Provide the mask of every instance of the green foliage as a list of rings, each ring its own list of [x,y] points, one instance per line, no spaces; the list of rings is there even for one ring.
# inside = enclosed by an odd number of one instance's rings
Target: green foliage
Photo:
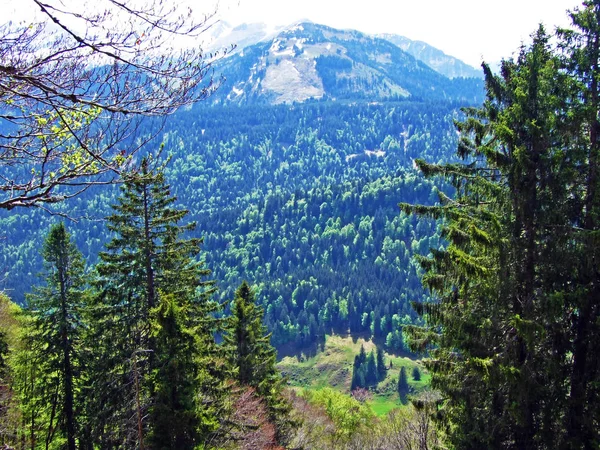
[[[361,403],[351,397],[330,388],[324,388],[316,391],[308,391],[305,395],[309,403],[320,406],[325,408],[325,412],[335,426],[335,431],[332,437],[335,444],[342,444],[348,442],[357,433],[366,429],[374,419],[374,415],[367,405]]]
[[[591,1],[573,15],[574,23],[586,37],[596,36],[593,62],[581,56],[589,51],[590,39],[576,39],[577,32],[561,33],[562,59],[550,44],[550,38],[540,26],[530,46],[523,46],[516,59],[504,61],[499,76],[485,67],[488,98],[482,108],[465,110],[466,118],[456,124],[461,135],[457,153],[464,163],[440,165],[417,162],[426,176],[443,176],[457,189],[454,199],[441,194],[439,207],[401,205],[404,211],[445,220],[442,235],[449,243],[445,250],[432,250],[429,258],[420,258],[424,284],[439,296],[440,302],[414,305],[429,327],[409,327],[412,348],[430,352],[431,358],[426,364],[433,374],[432,385],[444,395],[443,422],[447,427],[450,443],[459,448],[593,448],[600,440],[597,426],[600,415],[596,386],[598,382],[597,357],[592,361],[589,348],[597,330],[597,308],[588,299],[596,298],[597,280],[588,270],[597,270],[598,241],[591,238],[597,227],[595,219],[599,204],[596,197],[598,141],[592,129],[597,129],[597,102],[588,116],[598,83],[588,78],[598,63],[598,27],[588,19],[599,16],[600,2]]]
[[[326,333],[351,331],[354,335],[373,332],[381,343],[393,332],[396,346],[387,350],[401,353],[401,338],[392,317],[417,319],[409,301],[429,299],[419,283],[418,266],[411,259],[412,250],[427,252],[429,247],[439,248],[441,244],[435,221],[398,215],[397,202],[436,202],[434,183],[418,175],[413,167],[413,159],[426,156],[436,161],[446,157],[457,143],[452,121],[457,113],[454,103],[406,102],[373,105],[336,102],[305,104],[291,108],[283,106],[213,107],[177,112],[165,126],[164,152],[173,156],[165,171],[179,205],[184,204],[203,239],[206,263],[222,286],[216,298],[221,302],[231,298],[243,279],[256,280],[256,301],[264,307],[266,328],[272,333],[272,343],[282,355],[322,345]],[[28,210],[25,215],[14,209],[9,216],[0,210],[0,225],[16,239],[3,247],[2,260],[9,271],[6,284],[18,302],[38,269],[34,266],[40,223],[44,226],[52,219]],[[89,191],[66,205],[56,205],[59,211],[75,217],[84,216],[99,219],[108,214],[119,190],[110,187],[102,191]],[[77,244],[91,264],[110,237],[98,222],[81,219],[73,231]]]
[[[31,415],[30,435],[33,441],[45,442],[46,447],[59,445],[74,450],[81,435],[80,421],[77,415],[77,406],[82,400],[78,397],[82,383],[81,370],[83,364],[81,322],[86,299],[84,262],[81,254],[76,248],[62,222],[51,228],[42,251],[44,260],[46,285],[37,289],[35,293],[28,297],[28,307],[25,311],[26,316],[27,343],[20,358],[24,364],[18,366],[22,371],[18,376],[28,380],[29,390],[22,385],[22,406],[26,415]],[[35,368],[30,360],[35,361]]]
[[[340,437],[340,431],[328,414],[329,402],[313,402],[308,395],[309,402],[303,397],[292,395],[291,399],[294,406],[294,417],[303,425],[297,430],[292,443],[293,448],[316,448],[324,450],[358,449],[377,448],[389,450],[398,450],[426,448],[443,448],[442,436],[432,419],[436,411],[439,400],[432,392],[426,392],[415,398],[414,402],[403,407],[394,409],[387,414],[377,418],[372,417],[362,424],[348,437]],[[354,407],[357,403],[349,402],[345,406],[347,415],[355,415]],[[361,406],[367,409],[368,416],[368,402]],[[344,404],[342,399],[339,404]]]
[[[21,338],[27,333],[22,330],[22,310],[7,297],[4,293],[0,293],[0,318],[2,358],[2,364],[0,368],[0,439],[7,445],[17,446],[19,439],[19,428],[22,424],[21,408],[19,404],[21,399],[18,390],[20,380],[18,375],[24,373],[18,366],[19,357],[23,342]]]
[[[213,283],[201,280],[209,273],[195,258],[199,251],[200,239],[184,238],[183,234],[193,231],[194,224],[179,225],[188,212],[174,206],[175,201],[162,173],[150,169],[151,160],[143,159],[140,173],[126,180],[114,214],[108,218],[108,227],[114,234],[97,267],[98,278],[96,284],[99,292],[92,317],[94,326],[90,331],[90,338],[108,345],[98,345],[92,350],[91,385],[88,415],[91,419],[91,437],[105,447],[123,441],[127,446],[146,442],[158,448],[192,448],[219,428],[218,416],[225,411],[223,359],[214,341],[216,322],[211,316],[219,307],[210,300]]]
[[[275,353],[269,342],[270,337],[262,323],[263,312],[261,308],[256,306],[253,291],[247,282],[243,282],[237,290],[231,308],[232,313],[224,338],[225,343],[230,347],[231,363],[236,370],[236,379],[242,384],[258,388],[259,394],[267,392],[268,377],[274,373]]]
[[[377,348],[376,356],[372,349],[368,356],[367,356],[363,345],[361,345],[360,353],[355,356],[352,373],[351,392],[358,388],[375,387],[380,382],[386,379],[387,372],[387,368],[385,364],[385,359],[383,349],[380,347]]]
[[[410,391],[410,388],[408,383],[408,379],[405,367],[401,367],[400,373],[398,378],[397,389],[401,402],[405,404],[407,403],[407,397]]]
[[[149,421],[152,425],[147,444],[152,448],[169,449],[193,449],[197,445],[199,424],[197,394],[198,384],[195,376],[198,372],[197,343],[194,334],[186,325],[188,321],[186,314],[187,308],[175,299],[175,295],[159,293],[159,304],[151,313],[154,327],[153,334],[156,345],[156,361],[154,372],[150,375],[153,381],[154,400],[149,413]]]
[[[416,366],[415,366],[412,371],[412,377],[414,381],[420,381],[421,379],[421,373],[418,367]]]
[[[265,400],[271,421],[276,425],[278,440],[282,441],[289,432],[291,425],[289,418],[289,405],[282,395],[284,384],[284,380],[276,367],[276,351],[270,344],[270,336],[262,323],[263,313],[262,308],[256,306],[252,288],[244,281],[237,290],[231,306],[231,315],[225,328],[223,337],[230,364],[234,369],[236,381],[241,385],[255,388],[257,395]]]
[[[385,363],[385,359],[382,347],[378,347],[377,350],[376,364],[377,366],[378,381],[383,381],[386,377],[387,371]]]
[[[378,379],[378,374],[377,365],[374,352],[372,349],[367,358],[366,364],[365,381],[368,386],[373,385],[377,385]]]

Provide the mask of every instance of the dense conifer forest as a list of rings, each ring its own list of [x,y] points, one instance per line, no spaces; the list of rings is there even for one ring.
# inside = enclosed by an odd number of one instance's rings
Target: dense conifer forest
[[[1,66],[0,205],[2,288],[0,295],[0,445],[7,449],[480,449],[592,449],[600,447],[600,250],[598,235],[600,215],[600,0],[590,0],[571,13],[572,27],[551,34],[541,25],[513,58],[504,60],[496,74],[484,63],[485,100],[471,104],[478,81],[449,82],[400,52],[415,72],[459,92],[392,96],[370,100],[346,90],[353,82],[338,82],[336,71],[356,66],[334,58],[317,61],[328,82],[345,95],[283,105],[199,103],[215,89],[201,54],[153,57],[155,41],[114,30],[108,51],[92,32],[82,37],[61,22],[61,13],[95,26],[111,14],[92,19],[33,1],[68,36],[40,44],[48,35],[43,24],[0,33],[8,65]],[[293,377],[321,350],[323,370],[342,354],[354,359],[331,386],[299,389],[277,369],[278,356]],[[148,32],[194,34],[179,17],[157,21],[146,12],[109,0],[107,4],[149,26]],[[391,386],[397,409],[376,415],[372,398]],[[73,64],[89,52],[114,59],[112,68]],[[354,350],[331,348],[335,336],[355,342]],[[363,58],[355,40],[347,47]]]
[[[198,224],[194,235],[203,238],[202,253],[220,288],[218,297],[224,301],[244,279],[252,280],[265,311],[265,321],[276,347],[287,353],[316,345],[331,331],[372,335],[391,351],[406,351],[402,327],[417,318],[409,303],[414,300],[427,301],[429,295],[423,291],[412,255],[441,246],[435,222],[399,213],[397,202],[432,203],[436,198],[436,185],[422,177],[413,166],[414,158],[426,155],[437,161],[451,154],[457,142],[453,122],[460,114],[455,104],[407,102],[380,104],[316,103],[292,106],[218,107],[200,106],[170,118],[164,133],[163,161],[171,157],[164,171],[180,204],[190,210],[190,219]],[[18,301],[35,281],[39,266],[34,236],[41,236],[55,218],[29,211],[4,211],[2,223],[11,239],[5,242],[4,263],[9,272],[4,284]],[[56,208],[74,217],[92,212],[96,219],[73,224],[74,241],[92,264],[108,238],[101,218],[107,214],[117,192],[109,188],[89,193]]]

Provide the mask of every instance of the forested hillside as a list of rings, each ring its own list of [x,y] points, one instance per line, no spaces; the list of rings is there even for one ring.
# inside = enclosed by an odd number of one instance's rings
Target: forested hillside
[[[438,161],[448,157],[457,142],[452,120],[460,116],[455,104],[407,102],[381,104],[314,103],[294,106],[200,107],[173,116],[164,130],[164,156],[172,156],[164,171],[180,204],[190,209],[190,218],[198,223],[196,235],[204,237],[203,256],[219,284],[221,299],[229,298],[243,278],[257,284],[259,301],[265,305],[267,327],[273,332],[272,344],[290,350],[319,342],[332,330],[371,334],[397,351],[403,348],[401,326],[416,319],[409,301],[427,299],[411,256],[440,246],[435,221],[401,215],[397,202],[435,202],[435,188],[413,168],[413,159],[425,156]],[[19,301],[35,282],[40,267],[37,244],[55,218],[45,213],[15,210],[3,213],[5,288]],[[102,219],[114,201],[115,190],[105,189],[88,193],[56,209],[76,218],[83,214],[93,214],[94,220],[82,220],[72,225],[75,242],[92,264],[109,236]]]
[[[497,449],[586,450],[600,447],[600,171],[600,0],[589,0],[569,14],[573,26],[550,35],[542,25],[497,74],[484,63],[485,100],[479,79],[447,79],[389,42],[350,30],[341,31],[315,24],[295,24],[270,41],[246,48],[228,59],[206,61],[198,50],[169,54],[161,44],[210,27],[155,0],[148,11],[108,0],[103,15],[59,9],[60,0],[35,1],[45,19],[32,25],[8,23],[0,39],[0,110],[0,445],[7,449],[366,449]]]

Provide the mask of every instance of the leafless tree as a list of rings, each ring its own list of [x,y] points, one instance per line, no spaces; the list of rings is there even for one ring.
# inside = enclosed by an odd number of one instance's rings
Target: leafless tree
[[[21,0],[23,5],[30,4],[38,11],[35,20],[18,23],[10,22],[0,26],[0,208],[9,209],[19,206],[45,206],[76,195],[93,185],[114,182],[127,166],[128,158],[153,137],[152,133],[140,133],[140,121],[149,116],[165,117],[179,108],[206,98],[216,88],[210,64],[220,55],[204,55],[199,47],[191,45],[216,21],[214,11],[197,19],[197,13],[173,0],[97,0],[90,2],[79,0]]]
[[[372,399],[372,392],[367,389],[359,387],[355,389],[355,390],[351,392],[352,397],[361,403],[365,403],[368,400]]]
[[[433,416],[437,410],[437,406],[440,401],[440,395],[432,391],[426,391],[411,400],[411,405],[402,409],[396,410],[390,413],[384,425],[381,435],[383,448],[389,449],[408,450],[430,450],[436,448],[443,448],[439,432],[433,421]]]
[[[292,419],[299,424],[294,433],[290,448],[297,449],[328,449],[332,448],[329,444],[332,440],[336,430],[335,425],[325,412],[323,408],[319,408],[312,405],[303,397],[292,391],[287,392],[288,398],[292,406]]]
[[[230,422],[235,425],[232,429],[229,437],[238,449],[243,450],[263,449],[266,450],[278,450],[283,448],[277,445],[275,426],[269,421],[267,408],[263,399],[257,396],[254,388],[238,388],[233,390],[234,403],[232,416]]]

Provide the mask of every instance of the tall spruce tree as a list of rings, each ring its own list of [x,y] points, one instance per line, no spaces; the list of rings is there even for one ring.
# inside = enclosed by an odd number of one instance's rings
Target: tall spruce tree
[[[366,367],[361,361],[360,355],[356,354],[354,359],[352,376],[351,383],[351,392],[358,388],[366,387],[365,374]],[[364,347],[361,347],[363,350],[364,352]],[[366,353],[365,356],[366,359]]]
[[[573,449],[599,447],[600,441],[600,364],[595,351],[600,345],[600,242],[598,238],[600,223],[600,120],[597,115],[600,105],[600,0],[583,1],[583,7],[575,10],[570,14],[574,30],[559,30],[563,52],[565,69],[572,75],[577,88],[570,97],[573,128],[577,133],[580,153],[577,159],[579,163],[578,197],[583,200],[577,209],[578,217],[573,221],[577,226],[578,257],[573,266],[577,268],[576,284],[577,289],[567,297],[568,307],[576,313],[571,325],[572,353],[573,364],[568,376],[570,383],[568,410],[565,417],[566,427],[563,447]]]
[[[552,448],[560,441],[562,414],[568,396],[564,379],[569,359],[569,347],[564,334],[568,314],[565,302],[572,290],[570,265],[574,263],[571,241],[572,213],[578,197],[568,190],[576,185],[578,158],[566,116],[570,84],[550,46],[546,32],[540,27],[530,47],[523,47],[517,59],[503,62],[500,76],[496,76],[484,65],[488,97],[482,109],[467,109],[467,119],[457,125],[461,133],[458,153],[466,162],[439,166],[418,162],[425,175],[443,175],[457,188],[454,200],[440,194],[441,206],[427,207],[402,206],[404,210],[446,219],[443,234],[449,244],[445,250],[432,250],[432,259],[422,258],[421,263],[426,272],[422,281],[441,298],[439,303],[414,306],[428,319],[428,329],[411,329],[413,349],[424,351],[430,347],[432,358],[427,365],[433,373],[432,384],[444,394],[448,433],[452,444],[461,448]]]
[[[180,225],[188,211],[173,206],[176,199],[172,196],[161,172],[151,169],[151,161],[145,158],[138,173],[125,181],[113,215],[108,218],[108,228],[114,235],[105,252],[100,254],[101,262],[97,265],[99,295],[95,310],[93,338],[108,345],[98,346],[94,354],[94,376],[91,384],[89,417],[94,417],[91,435],[96,444],[105,447],[193,448],[219,428],[219,411],[224,407],[223,374],[218,373],[224,365],[214,339],[216,322],[212,317],[218,306],[210,300],[213,283],[202,279],[210,273],[195,259],[199,252],[200,239],[182,236],[194,230],[194,224]]]
[[[378,381],[382,381],[386,378],[387,370],[385,363],[385,359],[383,349],[380,347],[377,348],[376,361],[377,365]]]
[[[30,378],[30,382],[40,387],[23,399],[25,403],[33,402],[32,408],[28,408],[31,414],[41,414],[41,410],[33,411],[37,408],[49,408],[50,412],[43,420],[47,421],[46,432],[43,438],[46,446],[54,446],[57,441],[65,440],[62,447],[72,450],[77,448],[79,439],[78,410],[77,396],[80,388],[82,313],[86,296],[85,269],[83,257],[73,244],[63,222],[52,227],[44,243],[42,253],[44,260],[45,278],[46,284],[28,296],[28,306],[26,310],[30,353],[26,358],[29,364],[36,364],[37,376]],[[24,371],[28,372],[33,369],[25,367]]]
[[[408,382],[408,378],[407,376],[406,369],[403,365],[400,370],[398,380],[397,387],[397,391],[400,399],[403,404],[407,404],[407,397],[410,390]]]
[[[376,386],[378,383],[378,373],[376,360],[374,351],[371,350],[367,358],[366,362],[365,381],[368,386]]]
[[[245,280],[236,291],[231,307],[231,315],[225,330],[224,341],[235,378],[240,385],[253,387],[258,395],[266,401],[271,421],[277,426],[277,432],[279,440],[284,439],[290,425],[289,416],[290,406],[282,395],[284,380],[276,366],[276,353],[270,342],[270,335],[262,322],[264,313],[262,308],[256,305],[254,292]]]
[[[197,446],[199,435],[199,425],[197,397],[198,384],[196,378],[198,371],[198,363],[196,345],[193,332],[186,325],[186,316],[189,310],[177,300],[173,294],[163,294],[159,291],[159,305],[153,310],[153,333],[156,349],[156,367],[151,375],[153,386],[153,402],[149,412],[150,431],[147,442],[149,448],[164,449],[192,449]]]

